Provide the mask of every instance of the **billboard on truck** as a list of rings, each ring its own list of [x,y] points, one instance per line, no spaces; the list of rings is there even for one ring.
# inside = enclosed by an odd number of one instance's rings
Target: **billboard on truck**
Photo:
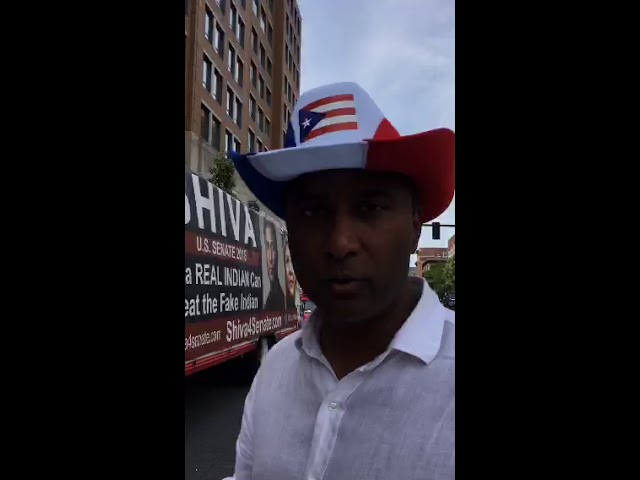
[[[298,328],[298,314],[295,302],[296,282],[288,250],[286,231],[272,221],[196,174],[186,171],[185,176],[185,372],[189,373],[220,362],[253,349],[260,338],[275,338]]]

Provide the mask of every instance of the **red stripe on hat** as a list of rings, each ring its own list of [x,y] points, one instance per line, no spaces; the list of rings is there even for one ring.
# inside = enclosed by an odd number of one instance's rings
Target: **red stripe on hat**
[[[355,115],[356,113],[356,109],[354,108],[337,108],[339,109],[331,110],[325,113],[325,117],[323,118],[328,118],[346,115]]]
[[[337,95],[324,98],[311,103],[304,107],[303,106],[303,110],[311,110],[322,106],[328,104],[341,101],[354,101],[354,94],[344,94],[342,95]]]
[[[392,124],[385,118],[384,118],[379,125],[374,135],[373,140],[382,140],[399,138],[400,136],[398,132]]]
[[[338,131],[351,130],[357,130],[358,126],[357,122],[347,122],[345,123],[340,123],[326,126],[312,131],[306,136],[305,141],[306,141],[324,134]]]

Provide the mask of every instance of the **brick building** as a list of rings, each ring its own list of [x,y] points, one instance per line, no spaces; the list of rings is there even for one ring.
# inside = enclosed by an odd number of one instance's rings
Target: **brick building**
[[[437,263],[445,263],[448,258],[448,248],[435,248],[419,248],[417,255],[417,263],[416,265],[417,269],[416,273],[421,276],[429,269],[432,264]]]
[[[208,178],[211,159],[217,152],[232,150],[244,152],[269,150],[282,147],[288,121],[299,93],[300,82],[301,18],[296,0],[185,0],[185,167]],[[247,202],[256,200],[236,174],[236,196],[242,201]]]

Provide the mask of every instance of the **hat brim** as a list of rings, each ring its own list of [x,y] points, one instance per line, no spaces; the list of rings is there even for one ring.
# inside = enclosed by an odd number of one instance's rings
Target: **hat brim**
[[[256,198],[280,218],[284,218],[285,210],[284,195],[288,183],[298,176],[316,171],[344,168],[359,168],[370,171],[394,172],[405,175],[414,181],[420,195],[423,213],[420,221],[429,222],[442,214],[451,203],[455,189],[455,135],[450,129],[437,129],[422,133],[389,139],[375,139],[349,144],[296,147],[259,153],[243,154],[228,152],[240,176]]]

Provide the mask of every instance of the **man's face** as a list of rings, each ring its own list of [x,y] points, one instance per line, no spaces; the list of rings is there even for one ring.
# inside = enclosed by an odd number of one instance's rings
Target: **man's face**
[[[268,227],[265,230],[265,248],[266,256],[267,270],[270,281],[273,281],[275,277],[276,259],[276,248],[274,232],[272,228]]]
[[[364,321],[384,313],[399,297],[406,283],[410,255],[416,250],[421,228],[419,217],[413,210],[411,191],[406,181],[397,176],[357,170],[334,170],[306,175],[296,180],[287,197],[286,217],[290,242],[290,249],[299,283],[325,314],[329,321],[339,323]]]
[[[295,292],[296,280],[289,248],[288,245],[285,249],[285,271],[286,275],[287,285],[288,292],[290,297],[295,297]]]

